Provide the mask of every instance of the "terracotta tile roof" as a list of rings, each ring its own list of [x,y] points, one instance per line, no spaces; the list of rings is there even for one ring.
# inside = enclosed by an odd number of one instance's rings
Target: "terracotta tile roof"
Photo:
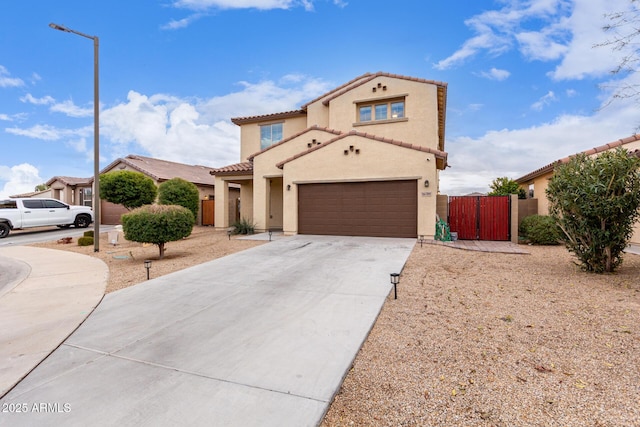
[[[285,164],[289,162],[304,156],[310,153],[323,148],[328,145],[347,137],[352,136],[357,136],[398,146],[423,152],[434,154],[436,159],[440,160],[443,166],[446,165],[447,153],[439,150],[432,149],[427,147],[419,146],[392,139],[377,136],[370,134],[355,131],[351,131],[347,133],[343,133],[332,139],[319,145],[317,145],[280,162],[276,166],[281,169],[283,168]]]
[[[306,110],[299,109],[301,110],[295,110],[284,112],[261,115],[243,117],[233,118],[231,120],[234,124],[238,125],[257,122],[261,122],[269,120],[275,120],[306,116]]]
[[[46,182],[46,185],[49,186],[55,181],[59,181],[68,186],[87,185],[91,185],[93,182],[93,177],[87,178],[83,178],[63,176],[54,176]]]
[[[338,135],[342,134],[342,132],[332,129],[315,125],[311,126],[311,127],[280,141],[279,142],[249,156],[248,159],[249,161],[253,161],[254,157],[267,151],[273,148],[284,144],[291,140],[292,140],[304,134],[314,130],[318,130],[326,132],[333,135]]]
[[[241,162],[243,163],[238,163],[219,168],[212,169],[210,172],[211,175],[238,175],[253,174],[253,162]]]
[[[301,108],[306,109],[311,104],[320,100],[322,100],[323,104],[327,105],[334,99],[355,88],[367,83],[372,80],[378,77],[386,77],[436,85],[446,88],[448,83],[438,81],[400,75],[380,71],[375,73],[366,73],[363,75],[354,79],[347,83],[303,105]]]
[[[553,171],[556,165],[567,163],[575,154],[555,161],[531,172],[515,180],[518,184],[523,184],[542,175],[546,174]],[[579,153],[580,154],[592,155],[616,148],[640,140],[640,134],[636,134],[629,137],[617,140]],[[640,150],[633,150],[633,154],[640,157]]]
[[[135,170],[145,174],[157,181],[161,182],[178,177],[198,185],[213,185],[213,181],[209,172],[213,170],[213,168],[202,166],[195,166],[137,155],[129,155],[123,158],[119,158],[103,169],[101,173],[104,173],[113,170],[118,164],[123,163]]]

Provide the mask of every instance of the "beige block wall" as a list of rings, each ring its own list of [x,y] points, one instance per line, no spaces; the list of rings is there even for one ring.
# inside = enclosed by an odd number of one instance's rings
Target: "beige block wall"
[[[418,183],[418,233],[432,238],[435,232],[436,202],[436,187],[425,188],[422,184],[426,178],[431,182],[436,182],[437,177],[435,159],[434,155],[413,150],[357,136],[350,136],[288,163],[284,167],[283,193],[284,215],[283,227],[286,234],[296,234],[298,221],[297,183],[359,181],[405,179],[416,179]],[[350,155],[344,155],[344,150],[348,150],[351,145],[360,150],[360,155],[349,151]],[[286,191],[287,185],[291,185],[291,191]]]
[[[260,125],[263,125],[275,123],[283,123],[283,139],[286,139],[302,131],[308,127],[306,117],[302,116],[303,117],[290,118],[283,120],[266,121],[258,123],[245,124],[241,126],[241,160],[246,161],[249,156],[261,151],[260,144]]]
[[[438,137],[437,86],[400,79],[395,79],[387,77],[379,77],[330,101],[329,118],[329,128],[347,132],[353,129],[362,132],[390,138],[413,144],[437,149]],[[373,122],[363,125],[357,123],[358,117],[357,103],[361,102],[405,96],[405,118],[386,122]],[[386,91],[377,88],[378,84],[388,87]],[[371,91],[376,86],[376,92]]]

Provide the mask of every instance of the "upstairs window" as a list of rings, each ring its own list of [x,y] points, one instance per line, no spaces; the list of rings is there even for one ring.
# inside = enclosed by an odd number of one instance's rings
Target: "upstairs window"
[[[369,122],[403,119],[405,118],[405,103],[404,99],[392,99],[394,100],[382,101],[373,101],[370,103],[358,103],[358,123]]]
[[[283,139],[283,123],[273,123],[275,124],[263,125],[260,126],[260,146],[262,150],[267,148]]]

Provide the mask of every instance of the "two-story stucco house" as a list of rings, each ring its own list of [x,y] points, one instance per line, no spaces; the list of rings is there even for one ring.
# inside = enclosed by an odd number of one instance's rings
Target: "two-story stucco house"
[[[379,72],[364,74],[302,106],[299,110],[251,117],[233,118],[232,122],[241,127],[241,163],[215,169],[215,223],[218,228],[228,227],[227,201],[229,184],[240,184],[240,216],[254,222],[257,230],[280,229],[286,233],[399,237],[433,236],[435,232],[436,206],[440,171],[447,166],[447,155],[444,150],[447,84],[435,81]]]

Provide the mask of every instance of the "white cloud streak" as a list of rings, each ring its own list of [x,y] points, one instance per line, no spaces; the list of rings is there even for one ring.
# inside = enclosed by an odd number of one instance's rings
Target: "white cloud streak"
[[[573,0],[506,0],[502,9],[487,11],[467,19],[465,23],[475,35],[465,41],[457,51],[433,65],[437,69],[444,70],[459,66],[483,52],[495,57],[516,49],[527,61],[560,61],[559,65],[548,76],[556,80],[580,79],[590,76],[601,77],[614,68],[626,52],[612,52],[610,48],[593,48],[607,40],[603,28],[609,22],[606,15],[614,12],[627,10],[632,7],[630,0],[592,0],[588,2]]]
[[[0,65],[0,87],[20,87],[26,85],[22,79],[18,78],[11,77],[9,72],[4,66]]]

